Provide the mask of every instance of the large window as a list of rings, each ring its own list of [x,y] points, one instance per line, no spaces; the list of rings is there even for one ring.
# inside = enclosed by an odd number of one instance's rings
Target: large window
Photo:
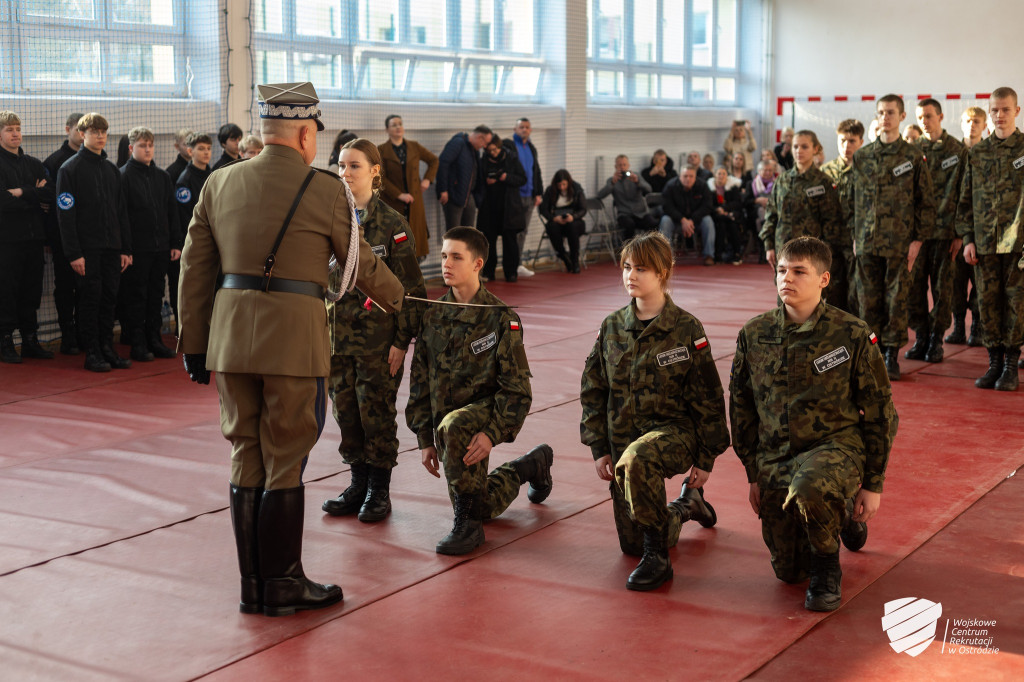
[[[187,94],[184,24],[184,0],[10,0],[0,3],[0,35],[4,37],[0,55],[0,77],[4,82],[3,91],[28,94],[66,93],[71,86],[76,93],[142,96],[182,96]]]
[[[592,102],[681,105],[730,105],[736,103],[736,91],[740,21],[737,12],[737,0],[589,0],[591,4],[588,58],[588,94]]]
[[[544,68],[537,56],[535,0],[304,0],[253,0],[255,79],[260,82],[312,80],[323,96],[346,99],[396,99],[453,101],[478,100],[535,100]]]

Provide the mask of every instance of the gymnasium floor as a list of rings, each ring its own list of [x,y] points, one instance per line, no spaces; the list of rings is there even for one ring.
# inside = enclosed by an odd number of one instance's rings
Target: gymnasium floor
[[[947,346],[946,362],[933,365],[903,360],[904,379],[893,387],[901,420],[879,516],[871,524],[868,545],[858,554],[843,551],[843,606],[830,615],[802,609],[804,586],[788,586],[773,578],[757,520],[748,505],[743,470],[730,449],[720,458],[705,489],[720,518],[713,530],[687,523],[672,555],[675,579],[653,593],[629,593],[623,585],[636,560],[619,553],[606,485],[597,478],[588,449],[579,443],[579,376],[603,316],[626,303],[616,267],[605,262],[576,276],[550,271],[512,285],[495,282],[491,291],[519,308],[533,377],[533,409],[517,442],[494,448],[492,466],[545,441],[555,448],[554,491],[545,505],[531,505],[523,494],[501,518],[486,525],[487,543],[466,558],[437,556],[433,544],[451,528],[451,511],[444,484],[422,470],[412,434],[400,424],[401,452],[392,487],[395,513],[380,525],[324,516],[318,505],[348,485],[331,420],[306,468],[305,568],[309,577],[342,585],[346,600],[338,607],[276,619],[237,613],[238,576],[227,504],[228,445],[220,436],[216,389],[190,384],[178,359],[136,365],[130,370],[95,376],[82,370],[80,356],[0,368],[0,680],[371,680],[477,680],[1024,679],[1024,476],[1012,476],[1024,463],[1024,440],[1019,433],[1024,394],[976,390],[971,383],[985,365],[985,349]],[[704,267],[684,261],[673,277],[673,299],[704,322],[724,384],[740,324],[775,304],[766,266]],[[912,596],[943,604],[935,642],[917,657],[894,652],[881,625],[884,603]],[[990,620],[988,653],[964,653],[948,641],[956,619]],[[681,476],[667,483],[670,496],[678,494]]]

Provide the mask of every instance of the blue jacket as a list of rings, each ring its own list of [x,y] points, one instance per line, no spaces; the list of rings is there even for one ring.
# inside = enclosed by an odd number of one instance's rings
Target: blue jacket
[[[470,194],[470,190],[477,172],[478,151],[468,142],[468,133],[460,133],[455,135],[448,141],[439,157],[439,163],[436,179],[436,190],[438,197],[444,192],[448,192],[448,201],[459,206],[467,205]]]

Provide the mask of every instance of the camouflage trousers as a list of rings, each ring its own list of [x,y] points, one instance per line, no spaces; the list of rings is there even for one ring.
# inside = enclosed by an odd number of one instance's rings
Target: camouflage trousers
[[[333,404],[333,415],[341,431],[340,453],[346,464],[362,463],[381,468],[393,468],[397,463],[398,448],[396,399],[402,376],[402,368],[395,377],[391,377],[386,353],[378,355],[356,356],[332,355],[329,389]]]
[[[478,495],[482,501],[483,519],[493,519],[500,515],[518,495],[522,484],[515,469],[510,463],[506,463],[487,473],[488,457],[468,467],[463,461],[471,439],[483,429],[490,417],[491,407],[475,404],[449,412],[442,420],[435,433],[435,442],[447,482],[449,495],[454,506],[455,495]]]
[[[855,281],[856,271],[856,262],[849,247],[844,249],[830,243],[832,250],[832,261],[830,282],[824,293],[825,301],[832,306],[855,315],[859,314],[857,294]]]
[[[1019,348],[1024,342],[1024,274],[1016,267],[1020,253],[979,255],[975,271],[980,316],[983,332],[984,345],[988,348],[1000,347],[1007,348]]]
[[[880,345],[898,348],[904,346],[908,342],[909,336],[907,329],[907,300],[909,277],[906,266],[907,260],[905,256],[889,258],[864,254],[859,254],[856,258],[857,279],[860,317],[867,323],[878,338]]]
[[[954,265],[949,252],[952,240],[948,239],[924,240],[913,268],[908,296],[908,322],[911,329],[935,333],[943,333],[951,324],[951,301]],[[929,311],[929,289],[931,293],[932,306]]]
[[[693,455],[696,449],[696,441],[694,435],[678,429],[666,428],[646,433],[630,444],[619,457],[613,456],[614,479],[610,486],[615,524],[623,553],[640,556],[643,551],[643,528],[648,527],[664,530],[668,548],[675,546],[682,526],[681,517],[667,506],[665,479],[688,472],[693,465]]]
[[[861,476],[855,464],[848,455],[838,450],[827,449],[809,453],[799,466],[788,488],[762,488],[760,514],[763,538],[771,554],[771,562],[777,577],[786,582],[799,582],[807,578],[812,553],[833,554],[839,550],[839,535],[846,512],[847,499],[853,497],[858,489]]]
[[[968,308],[972,313],[972,317],[976,317],[978,313],[977,288],[975,277],[975,269],[964,260],[962,247],[957,254],[954,269],[953,281],[951,287],[951,308],[952,314],[956,319],[965,318]],[[970,285],[970,291],[968,294],[968,285]]]

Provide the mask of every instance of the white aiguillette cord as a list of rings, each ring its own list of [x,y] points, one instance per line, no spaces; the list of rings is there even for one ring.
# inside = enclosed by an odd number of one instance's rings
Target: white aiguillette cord
[[[350,209],[350,218],[351,224],[349,248],[341,278],[339,289],[335,291],[328,289],[325,296],[330,301],[338,301],[346,293],[355,289],[355,273],[358,266],[359,234],[358,228],[359,224],[355,200],[348,183],[342,179],[342,183]],[[336,257],[332,255],[329,265],[329,272],[333,272],[339,265]]]

